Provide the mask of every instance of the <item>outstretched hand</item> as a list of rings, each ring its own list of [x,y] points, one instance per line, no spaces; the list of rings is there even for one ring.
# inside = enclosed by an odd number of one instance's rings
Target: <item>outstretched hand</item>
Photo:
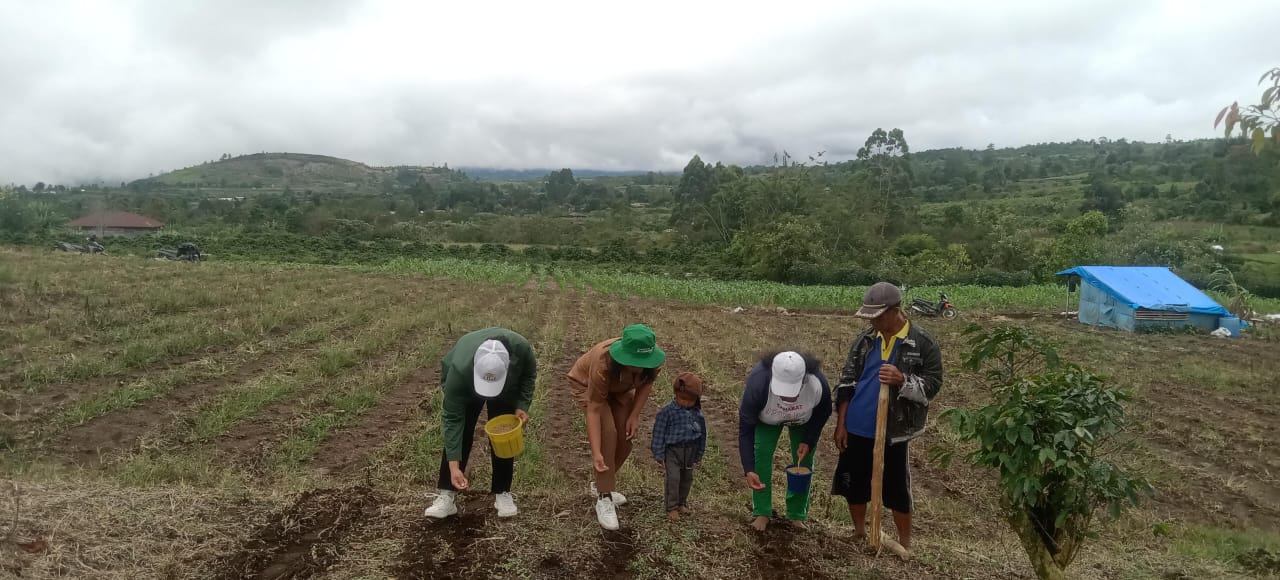
[[[761,481],[758,474],[754,472],[748,472],[746,475],[747,486],[754,491],[763,491],[766,486]]]
[[[603,473],[609,470],[608,466],[603,455],[601,454],[596,454],[593,458],[594,469],[599,473]]]
[[[451,481],[456,491],[464,491],[469,487],[469,483],[463,471],[459,469],[456,469],[451,471]]]

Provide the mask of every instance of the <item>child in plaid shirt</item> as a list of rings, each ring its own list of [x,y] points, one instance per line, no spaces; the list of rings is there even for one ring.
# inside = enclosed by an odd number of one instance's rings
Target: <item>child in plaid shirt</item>
[[[705,419],[701,412],[700,401],[703,391],[702,379],[694,373],[681,372],[673,385],[675,399],[659,411],[654,424],[651,450],[656,461],[665,468],[665,507],[672,521],[679,520],[681,514],[690,511],[687,503],[692,481],[693,467],[702,460],[706,446],[707,435]]]

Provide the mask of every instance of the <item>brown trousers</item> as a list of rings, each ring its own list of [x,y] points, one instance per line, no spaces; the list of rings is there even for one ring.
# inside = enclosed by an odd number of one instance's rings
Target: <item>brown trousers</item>
[[[600,417],[600,450],[609,469],[603,473],[595,471],[592,459],[588,456],[591,472],[595,474],[596,491],[601,494],[616,491],[618,471],[628,458],[632,450],[632,442],[626,439],[626,424],[634,399],[635,391],[627,391],[620,393],[611,393],[607,401],[607,407]],[[581,409],[586,413],[587,400],[585,387],[575,381],[571,381],[575,390],[575,396]]]

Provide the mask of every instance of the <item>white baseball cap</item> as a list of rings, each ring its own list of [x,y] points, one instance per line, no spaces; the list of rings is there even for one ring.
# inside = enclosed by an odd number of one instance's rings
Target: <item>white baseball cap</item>
[[[480,345],[474,356],[473,375],[473,382],[476,393],[483,397],[490,398],[498,396],[502,391],[505,384],[509,361],[509,354],[505,346],[497,340],[487,340]]]
[[[806,365],[802,356],[792,350],[776,355],[772,363],[772,378],[770,384],[771,392],[780,397],[796,397],[800,393],[806,373]]]

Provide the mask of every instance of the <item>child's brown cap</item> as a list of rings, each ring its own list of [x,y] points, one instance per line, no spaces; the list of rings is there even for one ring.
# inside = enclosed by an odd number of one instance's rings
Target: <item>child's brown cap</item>
[[[682,372],[678,374],[673,387],[676,392],[683,392],[699,400],[703,394],[704,388],[702,380],[700,376],[694,373],[688,372]]]

